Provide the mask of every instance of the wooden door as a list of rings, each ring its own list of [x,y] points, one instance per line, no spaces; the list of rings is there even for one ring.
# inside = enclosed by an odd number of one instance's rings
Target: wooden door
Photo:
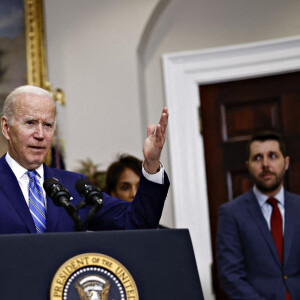
[[[251,187],[252,183],[245,166],[246,156],[246,145],[250,136],[257,131],[267,129],[279,131],[284,134],[291,159],[291,164],[286,176],[285,185],[289,190],[300,194],[300,72],[217,84],[199,86],[201,101],[201,110],[206,166],[207,184],[209,204],[213,259],[213,280],[217,300],[228,299],[220,289],[217,274],[215,249],[216,249],[217,216],[218,208],[221,204],[231,200],[240,194],[245,192]]]

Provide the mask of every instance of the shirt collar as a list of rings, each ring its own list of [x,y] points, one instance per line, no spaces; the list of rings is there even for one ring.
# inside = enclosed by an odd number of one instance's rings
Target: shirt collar
[[[8,152],[7,153],[5,158],[8,164],[17,178],[19,180],[28,170],[23,167],[15,160],[10,156]],[[43,165],[42,163],[36,170],[39,176],[39,178],[44,178],[44,174]]]
[[[258,190],[258,189],[254,184],[253,188],[253,192],[255,195],[257,199],[260,206],[261,208],[264,205],[269,197]],[[282,186],[280,190],[274,197],[284,208],[284,187]]]

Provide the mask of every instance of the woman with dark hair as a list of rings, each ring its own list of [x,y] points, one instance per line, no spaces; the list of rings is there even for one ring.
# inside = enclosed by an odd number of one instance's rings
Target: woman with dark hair
[[[121,154],[118,159],[109,166],[106,175],[106,192],[112,196],[116,197],[123,200],[130,202],[132,201],[137,191],[139,185],[141,172],[142,172],[142,160],[130,155],[126,154]]]

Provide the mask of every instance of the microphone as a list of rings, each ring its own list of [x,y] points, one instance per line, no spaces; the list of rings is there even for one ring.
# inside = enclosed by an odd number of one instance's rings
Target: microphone
[[[71,197],[67,189],[64,188],[59,182],[56,178],[47,178],[44,182],[43,186],[47,195],[52,199],[55,205],[60,207],[64,207],[67,212],[74,222],[74,227],[75,231],[81,231],[82,229],[82,225],[81,218],[76,207],[73,206],[70,202]]]
[[[86,223],[90,221],[97,213],[101,208],[103,205],[103,199],[102,201],[103,196],[101,190],[97,187],[93,185],[85,178],[81,178],[76,182],[75,187],[77,191],[80,195],[81,196],[85,198],[85,202],[82,202],[76,207],[80,209],[87,205],[92,206],[85,220]]]

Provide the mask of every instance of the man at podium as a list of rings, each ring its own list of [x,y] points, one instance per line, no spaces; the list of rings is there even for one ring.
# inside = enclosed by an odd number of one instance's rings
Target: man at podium
[[[0,234],[17,233],[68,232],[78,230],[74,223],[74,219],[83,221],[80,230],[146,229],[157,228],[169,186],[169,180],[160,161],[160,157],[166,138],[166,131],[168,120],[168,109],[164,108],[158,125],[150,124],[147,129],[147,136],[144,143],[143,150],[144,157],[143,168],[138,191],[132,202],[123,201],[103,193],[103,200],[98,198],[102,206],[90,221],[84,223],[93,208],[88,205],[77,205],[84,202],[84,198],[80,196],[75,187],[75,183],[85,178],[82,174],[47,167],[44,162],[51,146],[55,130],[55,104],[51,94],[47,91],[38,87],[28,85],[19,87],[10,93],[5,101],[1,121],[2,132],[8,144],[8,152],[0,158],[0,178],[1,182],[0,191]],[[54,180],[53,189],[57,192],[61,208],[46,194],[43,185],[49,179]],[[70,217],[70,208],[76,218]],[[63,190],[64,197],[60,196]],[[71,197],[65,197],[66,193]]]

